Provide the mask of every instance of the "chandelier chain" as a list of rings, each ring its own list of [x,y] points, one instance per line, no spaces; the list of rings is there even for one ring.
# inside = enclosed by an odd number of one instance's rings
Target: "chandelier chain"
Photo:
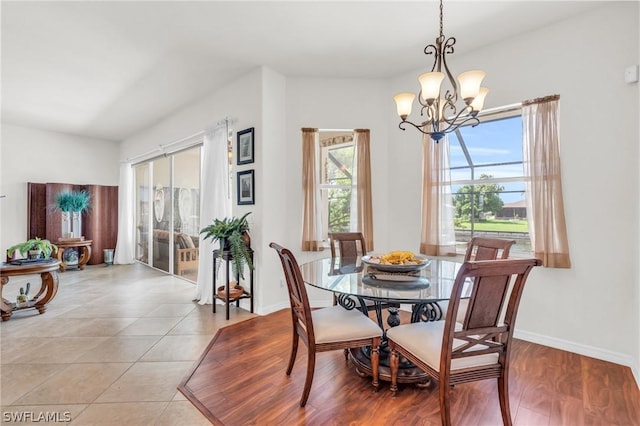
[[[443,4],[442,0],[440,2],[440,29],[440,38],[444,38],[443,33]]]

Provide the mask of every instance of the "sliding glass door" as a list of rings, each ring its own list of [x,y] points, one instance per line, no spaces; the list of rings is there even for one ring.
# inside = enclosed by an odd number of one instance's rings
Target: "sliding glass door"
[[[169,273],[178,275],[193,281],[197,281],[198,254],[200,175],[200,156],[201,151],[200,146],[156,159],[135,166],[136,192],[136,256],[138,261]]]
[[[149,186],[150,166],[147,162],[134,167],[134,176],[135,182],[134,186],[135,190],[136,240],[136,259],[143,263],[149,264],[149,243],[150,235],[149,231],[151,222],[150,213],[150,197]]]
[[[199,147],[175,154],[173,158],[173,172],[174,218],[173,222],[175,240],[174,245],[175,267],[173,273],[197,282],[198,255],[200,219],[199,215],[200,209],[200,159],[201,151]]]
[[[152,162],[152,210],[153,214],[152,227],[152,253],[153,253],[151,266],[162,270],[171,273],[170,264],[172,253],[171,248],[173,244],[171,231],[172,219],[172,199],[171,182],[170,157],[163,157]]]

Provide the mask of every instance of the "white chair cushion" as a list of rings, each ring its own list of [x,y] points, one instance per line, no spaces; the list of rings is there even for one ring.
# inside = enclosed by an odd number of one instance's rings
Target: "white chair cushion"
[[[442,342],[445,321],[434,321],[432,322],[425,322],[413,323],[390,328],[387,332],[387,337],[405,348],[419,359],[435,370],[439,372]],[[498,355],[497,353],[460,358],[452,360],[451,371],[465,368],[496,364],[498,360]],[[454,348],[458,348],[466,343],[464,340],[454,339]],[[483,345],[477,345],[468,350],[471,351],[487,348]],[[459,329],[462,327],[458,326],[455,328]]]
[[[362,314],[360,310],[348,310],[338,305],[312,311],[312,318],[316,343],[340,342],[344,341],[377,337],[381,336],[382,332],[378,325],[370,319]]]

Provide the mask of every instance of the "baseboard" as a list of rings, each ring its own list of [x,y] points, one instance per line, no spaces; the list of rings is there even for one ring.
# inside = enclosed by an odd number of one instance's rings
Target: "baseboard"
[[[621,365],[628,366],[631,370],[636,382],[636,384],[640,389],[640,377],[636,361],[630,356],[607,350],[551,337],[525,331],[521,331],[515,330],[514,335],[516,338],[534,343],[555,348],[606,361]]]
[[[289,302],[283,302],[275,304],[258,308],[257,313],[257,314],[262,315],[267,315],[274,312],[287,308],[291,308]]]

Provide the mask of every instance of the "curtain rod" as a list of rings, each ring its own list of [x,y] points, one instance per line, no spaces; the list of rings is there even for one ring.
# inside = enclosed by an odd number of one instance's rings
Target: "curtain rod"
[[[191,135],[166,144],[159,144],[156,148],[144,153],[122,160],[121,163],[128,163],[137,164],[141,162],[167,155],[174,152],[167,152],[166,149],[185,142],[191,139],[203,136],[206,131],[214,129],[222,125],[232,124],[238,121],[236,118],[225,117],[214,124],[206,127],[205,130],[197,132]],[[161,152],[157,155],[152,157],[151,155],[159,151]],[[190,147],[188,146],[179,149],[181,150]],[[134,163],[136,159],[141,159],[141,160]]]
[[[521,102],[503,106],[497,107],[484,110],[481,110],[478,116],[482,116],[488,114],[503,113],[517,110],[522,108],[522,103]]]

